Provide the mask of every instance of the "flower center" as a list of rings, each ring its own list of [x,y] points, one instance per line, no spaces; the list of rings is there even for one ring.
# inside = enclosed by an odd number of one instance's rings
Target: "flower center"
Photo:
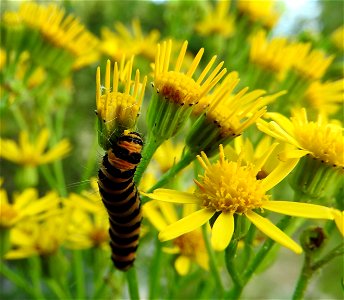
[[[203,176],[200,176],[201,180],[196,182],[199,188],[195,193],[196,195],[201,201],[202,206],[216,211],[236,213],[245,213],[250,210],[261,207],[263,201],[268,201],[269,196],[265,195],[265,191],[261,185],[261,181],[256,179],[256,172],[252,165],[246,166],[241,166],[240,162],[231,162],[226,160],[222,157],[217,163],[208,165]]]
[[[135,98],[131,95],[125,94],[118,92],[111,92],[108,99],[106,94],[101,97],[102,104],[98,112],[105,123],[106,122],[113,122],[127,128],[131,128],[135,124],[139,109],[140,108]]]
[[[193,231],[182,235],[174,240],[173,243],[179,248],[182,255],[190,257],[194,257],[196,252],[205,251],[205,247],[204,242],[201,231]]]
[[[295,134],[301,146],[308,150],[312,153],[314,157],[321,160],[326,163],[334,166],[335,167],[339,166],[342,167],[344,166],[344,159],[343,155],[344,149],[344,142],[343,138],[342,129],[340,126],[333,124],[324,124],[320,121],[316,122],[300,122],[296,119],[294,119]]]
[[[187,105],[192,106],[198,102],[201,94],[201,86],[192,79],[184,74],[178,72],[172,71],[168,71],[170,72],[159,73],[154,82],[156,90],[169,100],[181,105]]]
[[[18,215],[17,211],[10,205],[6,204],[7,203],[2,203],[0,207],[0,228],[7,228],[13,225],[14,220],[15,220]]]
[[[109,238],[108,231],[103,228],[95,228],[90,232],[89,236],[95,247],[98,247],[102,245],[103,243],[108,242]]]

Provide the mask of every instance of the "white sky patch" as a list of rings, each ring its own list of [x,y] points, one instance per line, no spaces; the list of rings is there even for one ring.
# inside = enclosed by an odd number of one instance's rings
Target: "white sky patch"
[[[320,8],[316,0],[281,0],[280,3],[282,7],[285,7],[285,10],[282,15],[279,22],[274,30],[274,36],[289,35],[295,33],[298,31],[305,29],[312,31],[318,31],[316,19],[320,13]],[[304,21],[302,28],[297,28],[300,20]]]

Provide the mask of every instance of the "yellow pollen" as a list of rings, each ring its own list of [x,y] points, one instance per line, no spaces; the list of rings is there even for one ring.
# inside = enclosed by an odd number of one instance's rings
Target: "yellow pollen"
[[[241,214],[253,209],[260,208],[263,202],[269,200],[269,196],[265,194],[265,190],[262,186],[261,181],[256,179],[256,170],[253,165],[241,166],[240,160],[237,162],[233,162],[226,160],[224,156],[223,148],[221,145],[220,150],[220,159],[215,164],[211,164],[204,153],[202,153],[202,157],[198,156],[197,158],[205,170],[204,175],[200,176],[200,181],[195,181],[199,188],[195,193],[196,196],[201,199],[202,206],[216,211],[236,213]]]
[[[173,71],[163,73],[159,74],[155,80],[155,87],[160,94],[165,97],[169,100],[181,105],[193,105],[197,103],[200,97],[201,91],[200,85],[195,82],[192,78],[180,73]]]
[[[320,119],[316,122],[304,122],[299,119],[293,119],[294,129],[297,134],[297,139],[300,145],[305,149],[311,152],[314,157],[321,160],[326,163],[330,165],[344,167],[344,145],[343,130],[340,126],[336,124],[324,123]]]

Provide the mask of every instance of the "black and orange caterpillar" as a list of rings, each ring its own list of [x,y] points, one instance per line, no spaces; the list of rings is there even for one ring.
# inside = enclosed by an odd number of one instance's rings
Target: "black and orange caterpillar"
[[[98,184],[103,203],[109,215],[109,219],[110,227],[109,231],[110,237],[110,244],[112,251],[111,258],[116,268],[123,271],[127,271],[133,264],[135,259],[139,240],[140,226],[142,217],[141,212],[141,204],[138,192],[133,179],[136,168],[141,159],[141,152],[143,145],[143,141],[140,135],[135,132],[131,132],[126,130],[112,145],[103,158],[101,167],[98,173]]]

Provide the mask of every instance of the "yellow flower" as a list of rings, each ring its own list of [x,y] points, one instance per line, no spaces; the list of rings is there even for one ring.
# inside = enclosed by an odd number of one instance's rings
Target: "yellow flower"
[[[72,15],[66,15],[64,10],[54,4],[50,4],[46,6],[37,4],[33,2],[23,2],[20,6],[19,11],[19,15],[23,22],[25,24],[30,28],[39,30],[44,40],[46,41],[55,47],[64,49],[76,58],[81,58],[85,56],[89,57],[91,53],[95,52],[98,44],[98,39],[86,29],[80,21]]]
[[[236,93],[232,93],[239,81],[237,72],[231,72],[214,90],[214,92],[200,99],[199,103],[194,106],[193,115],[199,115],[198,119],[194,122],[186,138],[186,143],[191,152],[197,154],[203,151],[208,155],[217,150],[219,144],[226,144],[236,137],[242,134],[248,127],[256,122],[266,111],[266,104],[272,101],[284,92],[277,93],[266,97],[260,97],[266,92],[263,90],[255,90],[248,92],[248,87],[244,88]]]
[[[180,158],[182,154],[184,147],[185,146],[181,143],[174,144],[171,140],[167,140],[160,146],[154,154],[153,159],[157,164],[161,173],[164,173],[170,169]]]
[[[33,188],[29,188],[19,193],[14,193],[12,201],[9,201],[6,191],[4,189],[0,189],[0,229],[6,228],[10,228],[18,223],[28,219],[40,219],[50,214],[55,210],[56,210],[59,203],[59,199],[57,193],[51,192],[42,197],[38,197],[38,191]]]
[[[230,0],[220,0],[222,1],[217,1],[215,6],[213,9],[209,4],[206,14],[203,19],[199,22],[195,24],[195,29],[201,36],[220,35],[226,37],[228,37],[232,35],[234,31],[234,18],[229,14],[230,4]]]
[[[42,129],[37,138],[34,142],[31,142],[29,138],[29,133],[26,131],[22,131],[19,136],[19,144],[13,141],[8,139],[0,139],[0,157],[2,157],[17,164],[34,167],[43,164],[49,163],[53,161],[58,160],[66,156],[71,150],[71,146],[69,142],[65,139],[53,146],[47,151],[45,152],[47,146],[50,133],[47,129]]]
[[[208,257],[203,238],[202,233],[200,229],[196,229],[196,230],[186,233],[173,240],[174,247],[170,248],[164,248],[164,251],[171,254],[177,254],[178,256],[175,261],[175,267],[178,273],[182,276],[188,274],[191,266],[191,262],[195,262],[205,270],[209,270]],[[143,216],[145,217],[160,231],[166,228],[170,224],[177,222],[178,219],[176,210],[170,203],[166,203],[154,201],[150,201],[143,206]],[[185,208],[184,213],[190,213],[190,207],[188,212]],[[191,211],[195,211],[192,207]]]
[[[334,59],[334,55],[329,56],[324,52],[320,50],[310,50],[310,44],[303,44],[297,46],[301,51],[296,52],[297,57],[294,61],[292,68],[295,69],[299,76],[308,80],[317,80],[323,77],[323,76]]]
[[[336,113],[339,109],[343,107],[344,101],[344,78],[334,81],[328,81],[323,83],[319,81],[312,82],[305,93],[305,98],[309,105],[319,113],[324,113],[322,114],[328,115]]]
[[[250,44],[250,61],[255,64],[266,70],[271,71],[281,76],[281,74],[285,74],[292,64],[295,58],[295,47],[289,46],[287,38],[277,37],[270,39],[272,40],[267,40],[266,31],[260,30],[251,36],[249,40]]]
[[[243,164],[248,165],[252,163],[255,165],[259,164],[261,169],[257,174],[257,179],[262,179],[269,175],[272,171],[278,167],[283,164],[287,164],[289,162],[281,161],[279,157],[279,153],[285,150],[286,144],[272,143],[272,138],[269,136],[264,136],[258,143],[255,148],[250,139],[239,136],[234,141],[234,147],[230,146],[231,145],[226,146],[224,150],[227,158],[232,161],[236,161],[240,158]]]
[[[238,0],[237,6],[239,11],[243,13],[248,15],[252,22],[261,22],[265,27],[272,28],[279,21],[280,14],[275,8],[276,2],[271,0],[250,1],[244,0]]]
[[[331,34],[330,38],[333,44],[340,50],[344,50],[344,42],[343,44],[344,36],[344,27],[343,25],[339,27]]]
[[[316,122],[308,120],[305,108],[293,111],[293,116],[290,120],[282,115],[277,113],[267,113],[265,116],[274,120],[268,123],[264,120],[260,120],[256,123],[259,129],[269,135],[281,141],[291,144],[299,149],[287,151],[283,155],[285,159],[302,157],[308,154],[314,158],[336,168],[344,168],[344,149],[343,128],[336,123],[330,123],[326,118],[321,115],[319,115]]]
[[[100,144],[104,149],[108,149],[109,139],[117,136],[127,129],[134,129],[144,95],[147,78],[145,75],[142,83],[140,83],[140,71],[136,69],[135,80],[133,83],[131,79],[132,73],[133,57],[124,68],[124,62],[121,65],[123,69],[119,70],[117,62],[114,64],[113,79],[112,87],[110,87],[110,82],[111,64],[110,60],[107,61],[105,79],[105,85],[102,89],[100,75],[100,67],[97,68],[96,79],[96,103],[100,137]],[[125,78],[124,84],[120,84],[120,78]]]
[[[109,234],[108,232],[109,228],[108,215],[103,205],[102,205],[100,196],[97,197],[97,201],[94,201],[94,196],[89,197],[90,194],[95,192],[92,188],[92,192],[87,192],[83,195],[73,194],[75,193],[70,194],[68,198],[63,200],[66,209],[70,210],[70,222],[68,223],[66,243],[66,246],[73,249],[85,249],[95,247],[108,248],[109,238]]]
[[[150,61],[154,61],[154,59],[156,52],[157,42],[160,36],[159,30],[153,30],[146,36],[143,34],[139,19],[134,19],[132,21],[132,25],[131,32],[123,23],[117,22],[115,25],[116,32],[113,32],[106,28],[103,28],[101,31],[102,40],[101,49],[106,55],[108,55],[115,60],[120,60],[123,54],[129,57],[133,55],[138,56],[142,56],[146,58]]]
[[[6,51],[2,48],[0,48],[0,71],[2,72],[5,67],[7,58],[6,55]]]
[[[64,209],[60,209],[60,213],[49,217],[40,222],[34,221],[28,222],[12,229],[10,234],[10,238],[12,245],[12,249],[5,256],[6,259],[21,259],[33,256],[35,255],[48,256],[56,254],[58,250],[65,240],[66,238],[66,230],[69,219],[68,214],[64,213]]]
[[[144,194],[153,199],[169,202],[184,203],[192,203],[200,205],[201,209],[168,226],[160,232],[159,237],[162,241],[170,240],[195,229],[209,221],[214,215],[219,214],[213,225],[211,241],[213,249],[221,251],[227,247],[232,237],[234,230],[234,214],[245,216],[248,219],[265,234],[275,241],[297,253],[302,253],[302,248],[271,222],[255,211],[267,210],[292,216],[334,220],[332,209],[318,205],[285,201],[271,201],[270,196],[266,193],[287,176],[295,166],[298,159],[289,160],[288,164],[278,167],[262,180],[255,178],[260,170],[260,164],[243,166],[240,159],[236,162],[232,162],[225,159],[222,145],[220,145],[220,157],[218,161],[212,164],[204,153],[198,159],[205,172],[200,177],[199,181],[195,180],[198,188],[194,193],[181,192],[167,189],[157,189],[152,194]]]
[[[171,53],[172,42],[170,39],[168,42],[164,42],[162,45],[158,44],[157,54],[155,58],[154,77],[154,86],[158,93],[167,100],[181,106],[191,106],[196,104],[199,100],[201,98],[214,87],[217,82],[223,77],[226,72],[225,68],[219,73],[222,67],[223,62],[219,64],[208,77],[206,80],[204,80],[215,61],[216,56],[213,57],[196,81],[192,78],[199,64],[204,52],[204,48],[200,49],[186,73],[181,71],[184,58],[188,43],[187,41],[184,42],[175,65],[174,70],[169,70],[169,64]]]

